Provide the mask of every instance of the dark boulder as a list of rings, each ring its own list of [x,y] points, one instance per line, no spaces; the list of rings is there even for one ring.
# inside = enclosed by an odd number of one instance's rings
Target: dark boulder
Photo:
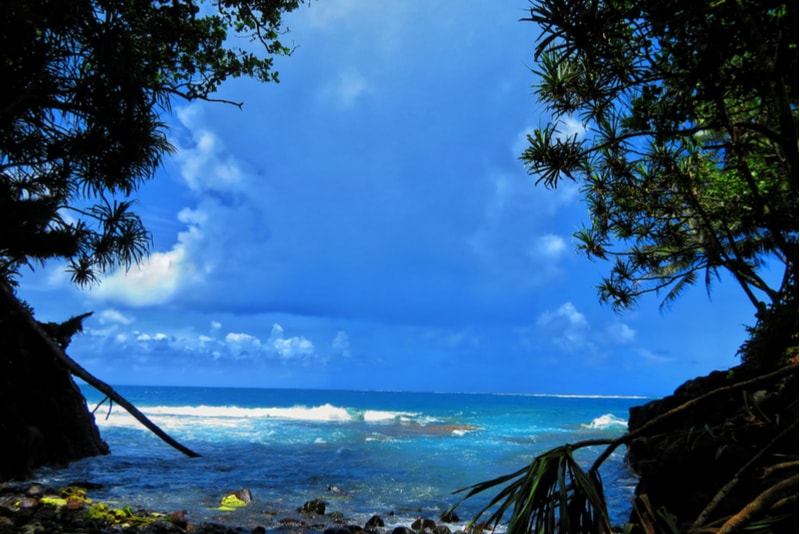
[[[298,512],[302,512],[320,515],[325,515],[326,505],[324,501],[318,499],[314,499],[304,503],[302,507],[298,509]]]
[[[365,530],[369,530],[384,527],[385,523],[381,517],[377,515],[373,515],[365,524]]]
[[[415,531],[428,531],[432,532],[435,531],[437,525],[433,520],[425,518],[419,518],[412,523],[411,528]]]
[[[449,523],[456,523],[460,521],[459,516],[455,512],[451,511],[447,511],[442,514],[439,519],[440,522]]]

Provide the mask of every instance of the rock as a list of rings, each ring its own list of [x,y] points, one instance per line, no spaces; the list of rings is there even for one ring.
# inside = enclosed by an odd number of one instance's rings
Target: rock
[[[311,513],[321,515],[325,515],[326,505],[324,501],[318,499],[314,499],[304,503],[302,507],[297,511],[302,512]]]
[[[439,519],[440,522],[451,523],[456,523],[460,520],[458,516],[455,512],[449,511],[442,514]]]
[[[172,513],[171,513],[169,517],[172,524],[177,526],[183,529],[186,529],[188,525],[188,521],[186,517],[186,511],[177,511]]]
[[[69,510],[80,510],[84,508],[86,504],[82,501],[69,499],[66,503],[65,508]]]
[[[266,534],[266,530],[265,527],[261,526],[256,526],[251,530],[251,534]]]
[[[367,530],[374,529],[380,527],[384,527],[385,524],[381,517],[377,515],[373,515],[366,523],[364,528]]]
[[[424,530],[433,531],[436,529],[436,524],[433,520],[424,518],[419,518],[411,524],[411,528],[415,531],[426,531]]]
[[[434,530],[434,534],[451,534],[451,532],[450,528],[444,525],[438,525]]]
[[[43,487],[39,484],[33,484],[27,488],[24,494],[29,497],[41,497],[44,493]]]
[[[249,489],[240,489],[236,491],[229,493],[222,498],[220,502],[221,505],[219,509],[223,511],[228,511],[245,506],[253,502],[252,494]]]
[[[327,488],[327,492],[340,496],[346,496],[347,492],[341,488],[335,485],[332,485]]]
[[[32,509],[40,506],[40,500],[34,497],[23,497],[19,502],[19,509]]]
[[[352,534],[350,529],[349,529],[345,527],[331,527],[324,530],[324,534]]]
[[[224,525],[216,523],[208,522],[204,522],[197,526],[194,532],[200,532],[204,534],[227,534],[232,530]]]
[[[47,529],[39,522],[31,522],[23,526],[21,530],[20,529],[21,534],[43,534],[47,532]]]
[[[253,502],[253,497],[250,489],[244,488],[236,491],[234,495],[245,503],[249,504]]]
[[[278,522],[282,527],[286,527],[301,528],[306,526],[305,522],[299,519],[295,518],[284,518],[278,521]]]
[[[407,527],[397,526],[392,532],[392,534],[415,534],[417,533],[413,530]]]
[[[336,511],[328,514],[328,517],[337,523],[342,523],[345,521],[345,517],[343,513],[340,511]]]

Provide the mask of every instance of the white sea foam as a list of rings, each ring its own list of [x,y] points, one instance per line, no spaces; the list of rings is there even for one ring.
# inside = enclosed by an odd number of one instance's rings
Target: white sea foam
[[[365,410],[363,413],[363,420],[366,422],[383,422],[401,420],[416,417],[417,414],[403,412],[399,412],[375,410]]]
[[[581,425],[585,428],[604,430],[621,427],[627,428],[628,421],[617,417],[612,414],[605,414],[594,419],[587,425]]]
[[[139,410],[152,420],[161,422],[171,428],[201,424],[207,426],[236,427],[247,421],[270,419],[319,422],[340,422],[363,421],[368,423],[407,422],[415,421],[419,414],[404,412],[373,410],[356,410],[327,404],[311,407],[303,406],[254,408],[246,408],[235,406],[209,406],[205,405],[191,406],[158,406],[144,407]],[[140,425],[132,416],[119,408],[115,408],[107,419],[100,413],[96,414],[97,423],[102,426],[131,427]]]

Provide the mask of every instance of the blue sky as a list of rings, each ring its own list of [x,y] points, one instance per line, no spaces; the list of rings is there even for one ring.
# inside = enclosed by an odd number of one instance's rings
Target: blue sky
[[[635,310],[618,314],[598,303],[595,287],[609,267],[576,254],[572,235],[588,214],[575,184],[551,191],[536,187],[519,160],[526,133],[550,120],[533,96],[532,53],[538,27],[518,20],[526,15],[527,1],[393,1],[323,0],[286,16],[295,53],[276,61],[282,83],[262,85],[243,79],[227,83],[218,97],[244,102],[243,110],[224,104],[177,103],[168,119],[177,152],[138,194],[138,210],[154,236],[154,251],[143,267],[108,275],[100,286],[81,292],[70,285],[62,265],[50,264],[24,276],[20,293],[34,307],[40,320],[62,320],[91,309],[84,333],[73,340],[69,353],[98,377],[111,384],[198,385],[395,390],[588,394],[665,395],[689,378],[737,364],[736,352],[753,320],[753,309],[733,283],[723,280],[708,293],[698,285],[664,313],[658,311],[658,298],[644,298]]]

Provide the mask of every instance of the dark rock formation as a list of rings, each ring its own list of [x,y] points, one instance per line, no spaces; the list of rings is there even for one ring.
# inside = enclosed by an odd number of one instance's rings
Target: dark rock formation
[[[798,393],[797,365],[778,374],[741,366],[726,372],[719,371],[687,382],[668,397],[630,410],[629,431],[634,432],[660,418],[661,423],[649,427],[645,434],[630,441],[627,460],[639,477],[636,495],[647,495],[653,509],[662,508],[677,518],[681,531],[685,531],[701,516],[698,526],[734,515],[764,492],[796,472],[796,463],[788,472],[780,466],[798,458]],[[778,525],[797,527],[797,510],[795,505],[769,511],[770,517],[779,521]],[[670,411],[691,401],[691,408],[666,416]],[[720,501],[708,510],[709,504],[715,499]],[[796,500],[797,490],[795,481],[794,495]]]
[[[21,317],[17,311],[2,305],[0,311],[0,421],[0,480],[29,478],[35,468],[45,465],[63,465],[80,458],[108,453],[108,447],[101,439],[92,415],[87,409],[86,402],[67,369],[54,358],[41,338],[30,326],[27,317]]]

